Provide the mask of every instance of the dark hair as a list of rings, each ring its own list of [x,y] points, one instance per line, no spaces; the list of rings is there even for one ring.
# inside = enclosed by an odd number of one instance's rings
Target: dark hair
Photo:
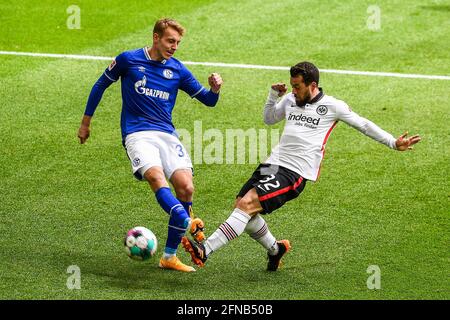
[[[168,18],[161,18],[156,22],[154,26],[153,33],[157,33],[160,37],[162,37],[166,29],[170,27],[174,28],[182,37],[184,35],[185,29],[176,20]]]
[[[299,63],[294,66],[291,67],[290,72],[291,77],[297,77],[300,75],[302,76],[304,81],[305,85],[309,86],[312,82],[317,82],[315,83],[319,84],[319,71],[317,67],[313,64],[309,62],[305,61]]]

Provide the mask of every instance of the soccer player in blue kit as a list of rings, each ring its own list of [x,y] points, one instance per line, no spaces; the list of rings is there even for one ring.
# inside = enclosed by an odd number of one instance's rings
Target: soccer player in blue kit
[[[192,172],[192,162],[185,148],[179,140],[172,122],[172,113],[179,88],[209,107],[215,106],[218,100],[221,86],[223,82],[221,76],[216,73],[211,74],[208,79],[210,90],[205,89],[201,84],[183,64],[173,57],[178,47],[185,30],[176,20],[164,18],[155,23],[153,31],[153,43],[151,48],[146,47],[121,53],[112,62],[92,88],[78,134],[81,145],[89,138],[91,119],[106,89],[121,77],[122,106],[121,121],[122,140],[136,178],[148,182],[161,208],[169,214],[168,235],[164,252],[159,263],[159,268],[190,272],[196,271],[193,267],[183,264],[175,254],[182,237],[187,229],[197,240],[202,240],[204,224],[201,219],[190,217],[194,190]],[[172,194],[166,176],[174,188],[176,197]]]

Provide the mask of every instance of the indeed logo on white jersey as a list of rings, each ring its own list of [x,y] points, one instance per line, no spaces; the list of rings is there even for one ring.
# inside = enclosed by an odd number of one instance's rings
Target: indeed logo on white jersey
[[[317,126],[319,124],[320,120],[320,118],[315,118],[308,116],[306,116],[302,114],[296,115],[292,113],[290,113],[288,117],[288,120],[300,121],[303,122],[310,123]]]
[[[167,92],[155,89],[145,88],[146,82],[146,78],[147,77],[143,76],[142,80],[136,81],[134,87],[135,87],[135,91],[139,94],[158,98],[165,100],[169,100],[169,98],[170,94]]]

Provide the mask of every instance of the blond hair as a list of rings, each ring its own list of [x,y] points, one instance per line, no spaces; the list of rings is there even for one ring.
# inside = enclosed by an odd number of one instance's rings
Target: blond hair
[[[182,36],[184,35],[185,31],[185,29],[180,23],[173,19],[167,18],[160,18],[155,24],[153,29],[153,33],[157,33],[160,37],[162,37],[166,29],[170,27],[174,29]]]

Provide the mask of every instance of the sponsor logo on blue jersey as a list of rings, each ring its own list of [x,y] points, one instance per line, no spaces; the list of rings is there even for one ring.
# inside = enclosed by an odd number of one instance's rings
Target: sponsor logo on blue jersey
[[[139,80],[134,83],[135,91],[139,94],[162,99],[163,100],[169,100],[169,98],[170,94],[167,92],[155,89],[147,88],[145,86],[147,81],[146,76],[143,76],[142,80]]]

